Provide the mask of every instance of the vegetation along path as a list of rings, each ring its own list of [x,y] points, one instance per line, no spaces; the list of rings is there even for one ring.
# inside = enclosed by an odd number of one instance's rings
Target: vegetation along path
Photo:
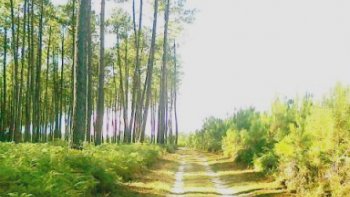
[[[171,190],[167,196],[171,197],[184,196],[228,196],[226,197],[235,196],[288,196],[270,179],[257,172],[235,165],[230,159],[224,158],[218,155],[214,154],[203,153],[187,149],[181,149],[176,152],[179,166],[174,174],[175,181]]]

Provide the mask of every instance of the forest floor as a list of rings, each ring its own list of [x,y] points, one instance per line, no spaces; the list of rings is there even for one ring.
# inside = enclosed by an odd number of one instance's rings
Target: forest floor
[[[199,197],[203,196],[210,197],[217,197],[221,196],[230,197],[256,196],[265,197],[275,197],[290,196],[275,183],[272,178],[264,176],[263,174],[239,165],[233,163],[231,159],[225,158],[220,155],[207,153],[186,149],[180,149],[175,153],[166,155],[148,171],[141,174],[134,181],[129,183],[125,183],[120,194],[121,196],[136,197],[138,196],[155,197],[165,196],[170,197]]]

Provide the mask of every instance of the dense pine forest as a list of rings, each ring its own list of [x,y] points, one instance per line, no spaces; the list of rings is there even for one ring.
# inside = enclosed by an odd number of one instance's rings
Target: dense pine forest
[[[311,93],[296,98],[278,97],[272,101],[270,109],[260,111],[253,107],[238,108],[225,118],[209,117],[204,122],[202,128],[191,133],[181,132],[178,109],[178,104],[183,76],[181,53],[181,40],[186,29],[196,21],[197,10],[188,6],[185,0],[10,0],[0,0],[0,196],[19,197],[122,196],[129,197],[146,196],[150,197],[171,196],[265,196],[273,197],[292,196],[350,196],[350,86],[339,83],[322,98],[314,98]],[[212,87],[206,87],[208,95],[212,93]],[[218,48],[210,53],[220,53]],[[235,65],[235,69],[239,70],[239,65]],[[189,114],[193,109],[186,109]]]
[[[1,0],[0,7],[1,76],[0,89],[0,141],[13,143],[2,143],[0,150],[0,195],[19,196],[92,196],[110,193],[115,190],[115,181],[127,180],[157,159],[165,149],[156,146],[122,145],[115,144],[147,143],[173,146],[178,142],[177,93],[181,75],[176,50],[178,46],[176,40],[184,25],[192,21],[194,10],[184,9],[185,1],[148,1],[138,0],[118,2],[117,8],[106,17],[106,6],[112,2],[103,0],[99,3],[100,13],[96,14],[91,0],[70,0],[65,3],[47,0]],[[112,47],[106,48],[106,35],[113,37],[115,42]],[[152,21],[144,15],[144,10],[154,13]],[[96,148],[92,145],[104,145]]]
[[[149,142],[163,144],[176,142],[178,134],[176,115],[176,96],[180,79],[176,50],[176,38],[181,32],[184,24],[192,21],[193,11],[184,9],[184,1],[120,2],[119,8],[114,9],[110,17],[106,19],[105,8],[109,2],[101,1],[99,16],[92,10],[91,1],[70,1],[62,5],[57,5],[50,1],[42,0],[9,1],[5,0],[1,2],[1,55],[2,59],[1,80],[1,141],[28,142],[46,142],[58,140],[66,140],[75,148],[80,148],[84,142],[99,144],[104,142],[119,143]],[[153,7],[153,21],[148,21],[142,12],[146,4]],[[105,48],[105,33],[115,38],[116,42],[113,48]],[[149,125],[151,129],[151,137],[146,139],[145,132]],[[127,6],[132,6],[132,13],[121,8]]]

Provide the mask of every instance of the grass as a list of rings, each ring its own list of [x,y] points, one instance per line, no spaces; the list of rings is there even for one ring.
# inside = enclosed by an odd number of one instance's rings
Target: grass
[[[172,188],[174,181],[175,174],[178,168],[179,164],[177,161],[179,154],[166,154],[162,157],[150,168],[137,175],[133,181],[129,182],[123,183],[123,189],[119,196],[124,197],[137,197],[141,196],[150,197],[157,197],[164,196],[170,192]]]
[[[208,158],[208,162],[210,166],[218,175],[221,181],[233,191],[235,192],[235,196],[241,197],[245,196],[278,197],[291,196],[278,186],[271,177],[266,176],[262,173],[250,169],[245,166],[236,164],[229,159],[221,156],[217,154],[213,154],[184,149],[180,149],[174,154],[167,154],[149,170],[146,171],[132,182],[124,184],[125,188],[125,193],[120,196],[131,197],[145,196],[148,197],[156,197],[165,196],[169,194],[174,184],[174,177],[179,166],[180,158],[182,155],[185,162],[184,185],[184,196],[189,197],[217,197],[222,195],[217,192],[214,185],[211,181],[211,177],[208,176],[202,161],[198,155],[204,155]]]
[[[243,165],[238,164],[233,162],[232,159],[228,158],[215,154],[206,153],[209,163],[212,168],[218,175],[228,188],[235,191],[235,195],[240,196],[250,196],[273,197],[280,197],[291,196],[291,194],[286,193],[286,191],[279,185],[275,182],[273,178],[266,175],[261,172],[258,172]]]
[[[210,196],[220,196],[212,182],[212,178],[208,175],[200,155],[207,157],[211,169],[216,172],[219,178],[225,186],[234,191],[236,196],[251,196],[274,197],[290,196],[269,177],[264,174],[234,163],[229,159],[216,154],[204,153],[186,149],[181,149],[172,154],[165,154],[165,149],[157,146],[147,145],[103,145],[98,147],[88,146],[82,151],[68,149],[64,144],[22,144],[0,143],[0,196],[48,196],[52,197],[79,196],[90,197],[94,196],[101,197],[105,196],[132,197],[158,197],[165,196],[170,193],[173,187],[176,173],[179,167],[181,159],[185,161],[185,171],[183,179],[184,183],[185,196],[191,197]]]

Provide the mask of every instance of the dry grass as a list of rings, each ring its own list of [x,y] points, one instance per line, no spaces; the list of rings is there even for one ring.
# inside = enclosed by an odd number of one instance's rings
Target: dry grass
[[[248,196],[271,197],[290,197],[291,195],[286,193],[280,186],[275,183],[273,179],[253,170],[241,165],[234,163],[231,159],[225,158],[217,154],[206,153],[183,149],[179,149],[175,154],[167,154],[149,170],[142,173],[133,182],[125,183],[121,191],[120,196],[131,197],[145,196],[146,197],[156,197],[165,196],[170,193],[174,183],[175,175],[179,166],[180,156],[182,155],[186,163],[184,178],[185,194],[178,196],[195,197],[217,197],[222,195],[217,193],[214,185],[211,181],[211,177],[207,175],[206,170],[198,156],[200,155],[204,155],[208,158],[208,162],[210,166],[218,175],[221,181],[230,189],[235,192],[235,196],[242,197]]]
[[[263,173],[255,171],[243,165],[238,164],[233,162],[232,159],[228,158],[215,154],[211,154],[207,153],[207,155],[210,165],[214,171],[218,174],[220,178],[225,184],[229,188],[234,191],[236,196],[249,196],[272,197],[288,197],[292,195],[289,194],[284,190],[274,181],[272,177],[266,176]]]
[[[178,160],[178,154],[167,154],[148,170],[143,172],[143,173],[138,175],[134,181],[129,183],[125,183],[119,196],[128,197],[140,197],[138,196],[153,197],[164,196],[169,193],[172,188],[174,181],[174,177],[179,165]]]

